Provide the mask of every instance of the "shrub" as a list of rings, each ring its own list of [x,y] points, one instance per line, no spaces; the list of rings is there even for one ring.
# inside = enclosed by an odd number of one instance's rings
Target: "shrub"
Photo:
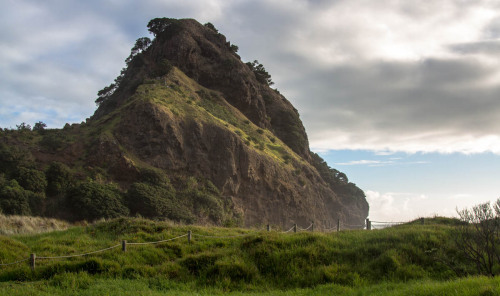
[[[149,183],[141,182],[137,182],[132,184],[126,196],[126,203],[132,214],[139,214],[142,216],[150,218],[167,218],[178,221],[192,222],[194,217],[191,214],[186,208],[176,197],[175,189],[167,182],[160,186]]]
[[[148,183],[153,185],[164,186],[167,188],[172,189],[170,185],[170,181],[166,175],[161,171],[157,169],[146,168],[141,170],[140,175],[140,180],[143,182]]]
[[[17,174],[19,167],[33,167],[33,157],[29,151],[21,149],[17,147],[13,147],[9,146],[4,143],[0,143],[0,172],[4,172],[7,177],[11,177]]]
[[[129,211],[123,204],[121,194],[117,188],[108,184],[104,185],[91,181],[86,181],[78,185],[70,190],[66,198],[68,207],[72,210],[75,220],[81,220],[85,219],[90,220],[95,220],[99,218],[113,218],[128,215]]]
[[[186,189],[181,193],[182,199],[187,201],[190,203],[190,207],[194,209],[195,214],[198,216],[208,216],[209,219],[219,224],[222,224],[225,215],[224,204],[220,192],[214,184],[208,180],[198,180],[191,176],[186,183]]]
[[[45,192],[47,185],[47,181],[44,172],[34,169],[25,168],[21,167],[18,172],[18,177],[17,179],[20,185],[27,190],[39,193]]]
[[[57,162],[53,162],[47,169],[45,173],[47,182],[47,191],[46,189],[47,195],[53,196],[61,194],[66,192],[71,186],[74,181],[73,175],[70,170],[67,166],[61,163]]]
[[[169,188],[154,185],[154,184],[142,182],[137,182],[132,184],[132,185],[128,191],[126,198],[126,203],[132,214],[139,214],[142,216],[151,218],[154,217],[163,217],[168,215],[171,210],[170,200],[172,200],[174,196],[174,192],[170,191]]]
[[[6,214],[15,215],[31,215],[30,205],[29,207],[30,192],[21,187],[16,180],[10,180],[0,185],[0,206],[2,213]]]
[[[60,134],[51,132],[44,135],[40,141],[40,145],[46,149],[50,152],[55,152],[64,145],[64,140]]]

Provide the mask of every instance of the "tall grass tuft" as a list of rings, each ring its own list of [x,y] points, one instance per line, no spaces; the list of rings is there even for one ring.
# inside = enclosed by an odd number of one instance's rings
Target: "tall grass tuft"
[[[60,230],[64,230],[70,227],[72,225],[67,222],[51,218],[37,217],[26,216],[10,215],[6,215],[0,214],[0,235],[27,234],[33,234],[53,231]]]

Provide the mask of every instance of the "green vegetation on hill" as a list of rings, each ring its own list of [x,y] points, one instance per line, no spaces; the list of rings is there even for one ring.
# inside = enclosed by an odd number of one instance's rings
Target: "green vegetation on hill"
[[[269,131],[260,128],[251,122],[240,112],[225,101],[218,93],[204,88],[195,83],[176,68],[172,68],[163,79],[152,79],[146,84],[139,86],[136,92],[126,104],[96,121],[73,128],[69,127],[61,130],[32,130],[25,128],[18,130],[1,130],[0,135],[9,145],[0,142],[0,159],[5,165],[0,168],[0,213],[15,215],[36,215],[56,217],[73,221],[84,220],[93,221],[100,218],[112,218],[130,215],[158,219],[167,219],[189,223],[195,223],[201,217],[204,221],[221,225],[241,225],[242,217],[231,211],[231,200],[224,198],[216,187],[206,178],[180,175],[169,175],[139,160],[135,154],[120,146],[121,151],[138,171],[138,177],[122,188],[109,177],[109,168],[112,163],[106,163],[103,168],[84,165],[85,161],[72,163],[72,167],[57,161],[46,163],[37,162],[31,152],[41,150],[51,154],[65,147],[77,138],[87,146],[88,152],[95,144],[96,137],[101,142],[115,142],[116,127],[126,110],[138,104],[150,103],[183,120],[219,126],[232,132],[251,149],[280,163],[281,165],[300,172],[299,167],[307,164],[285,144]]]
[[[84,227],[75,227],[64,231],[32,235],[0,236],[0,261],[6,263],[27,258],[30,253],[36,253],[37,257],[79,254],[118,245],[125,239],[129,244],[125,253],[118,248],[87,256],[61,259],[39,259],[33,273],[25,262],[16,265],[0,267],[0,291],[11,291],[19,288],[14,282],[24,282],[22,290],[39,289],[59,293],[77,288],[78,293],[99,293],[93,286],[102,288],[122,285],[149,293],[196,291],[209,294],[227,291],[246,291],[282,295],[276,290],[290,291],[291,295],[319,294],[334,290],[339,295],[353,295],[357,293],[375,295],[409,295],[431,295],[435,291],[450,296],[457,287],[463,287],[466,295],[498,295],[498,278],[460,278],[475,274],[475,266],[464,259],[452,240],[454,223],[438,224],[443,221],[428,219],[429,225],[408,224],[376,231],[344,231],[337,233],[304,232],[295,234],[236,228],[213,228],[177,225],[140,219],[127,219],[121,218]],[[156,244],[134,245],[129,243],[153,242],[177,237],[176,240]],[[188,243],[186,235],[189,229],[193,235],[192,243]],[[484,294],[473,294],[478,286]]]

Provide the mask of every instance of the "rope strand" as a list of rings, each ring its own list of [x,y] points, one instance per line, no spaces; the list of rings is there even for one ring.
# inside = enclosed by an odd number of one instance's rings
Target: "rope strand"
[[[27,261],[30,259],[28,258],[26,259],[24,259],[9,263],[4,263],[0,264],[0,266],[5,266],[12,265]]]
[[[119,247],[122,244],[118,244],[104,249],[99,250],[81,254],[70,255],[62,256],[52,256],[54,257],[44,256],[36,257],[36,259],[52,259],[67,258],[84,256],[88,255],[105,251]]]
[[[131,243],[127,242],[127,245],[139,245],[156,244],[171,241],[187,236],[187,234],[185,234],[183,235],[169,239],[157,241],[151,242],[135,243]]]

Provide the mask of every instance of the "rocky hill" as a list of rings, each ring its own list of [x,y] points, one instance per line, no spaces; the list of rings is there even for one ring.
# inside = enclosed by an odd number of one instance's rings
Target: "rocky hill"
[[[138,39],[121,74],[114,83],[99,92],[98,108],[93,116],[84,123],[68,125],[62,130],[30,129],[23,126],[16,131],[3,130],[1,135],[0,160],[5,163],[0,180],[0,205],[4,213],[27,213],[54,216],[74,220],[125,215],[138,215],[154,218],[166,218],[190,223],[241,224],[248,226],[268,223],[285,227],[293,223],[307,224],[313,220],[319,228],[334,225],[339,218],[346,224],[363,224],[368,214],[368,206],[363,192],[348,180],[345,174],[331,168],[317,155],[310,151],[306,133],[297,111],[285,97],[270,87],[270,76],[259,62],[244,63],[236,53],[237,47],[231,44],[210,24],[202,25],[194,19],[153,19],[147,26],[155,37],[152,41],[147,38]],[[11,200],[20,200],[19,196],[25,196],[26,204],[19,206]]]

